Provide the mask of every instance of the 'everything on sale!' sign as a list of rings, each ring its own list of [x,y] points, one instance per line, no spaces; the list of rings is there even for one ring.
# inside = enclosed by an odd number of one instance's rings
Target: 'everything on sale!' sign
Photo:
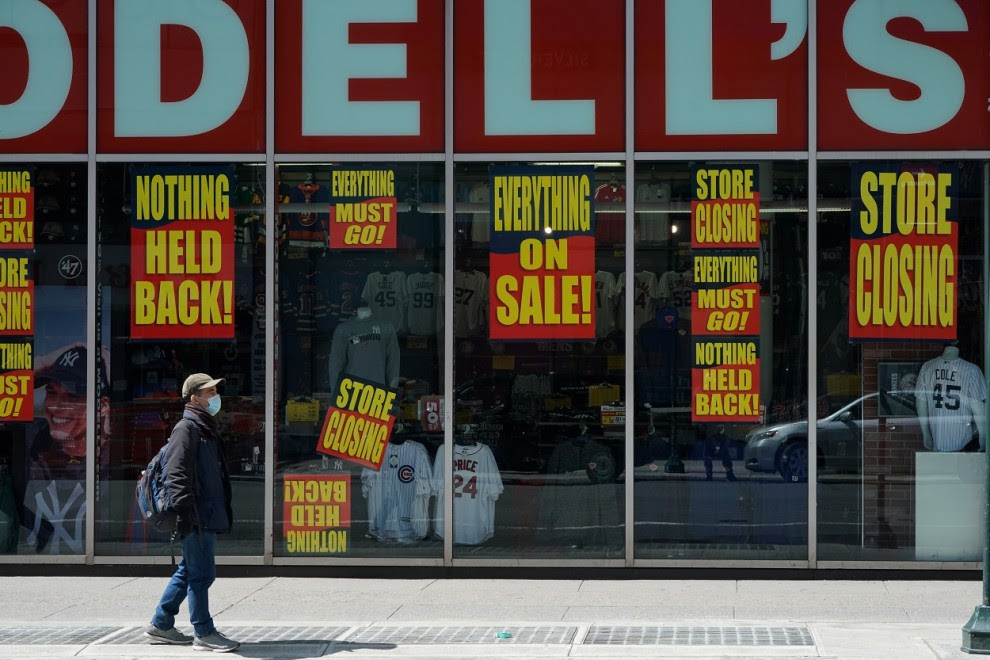
[[[595,339],[595,229],[592,209],[594,168],[564,167],[495,168],[491,172],[490,324],[490,338],[500,340]]]

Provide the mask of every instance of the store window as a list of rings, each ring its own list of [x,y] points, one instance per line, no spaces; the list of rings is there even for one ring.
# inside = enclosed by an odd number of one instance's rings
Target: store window
[[[453,498],[453,556],[461,558],[619,558],[623,557],[624,501],[621,474],[624,458],[625,374],[620,275],[624,267],[624,169],[617,163],[582,165],[526,163],[522,164],[462,165],[456,169],[454,308],[454,436],[452,482],[443,492]]]
[[[801,429],[807,414],[807,204],[806,165],[798,162],[754,162],[638,163],[635,180],[635,263],[633,307],[635,349],[634,396],[635,554],[643,559],[800,559],[807,555],[807,433],[795,432],[789,443],[768,447],[779,424]]]
[[[983,518],[986,374],[984,307],[986,169],[983,163],[959,161],[876,161],[822,163],[819,168],[819,265],[818,390],[828,404],[818,423],[819,558],[823,560],[980,561],[984,543]]]
[[[0,165],[0,315],[0,370],[4,385],[0,406],[0,554],[80,555],[85,551],[86,453],[86,399],[89,384],[86,377],[86,287],[89,270],[86,263],[86,164],[60,164]]]
[[[444,280],[443,276],[444,174],[442,163],[283,165],[278,169],[277,388],[277,465],[274,520],[276,555],[287,557],[442,557],[443,547],[435,531],[432,500],[438,487],[434,464],[442,440],[443,344]]]
[[[99,402],[96,553],[103,555],[168,555],[168,540],[143,523],[135,510],[134,487],[138,476],[165,441],[184,411],[180,390],[187,375],[201,371],[226,380],[219,388],[222,406],[217,416],[225,439],[224,454],[232,481],[234,518],[232,532],[219,536],[218,555],[259,555],[262,551],[264,519],[264,435],[266,330],[264,326],[265,252],[265,167],[260,164],[115,164],[101,164],[97,173],[98,286],[96,328],[105,380]]]

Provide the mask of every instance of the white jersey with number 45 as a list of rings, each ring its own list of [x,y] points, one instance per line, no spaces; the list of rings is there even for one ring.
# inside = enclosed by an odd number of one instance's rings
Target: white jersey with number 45
[[[985,401],[987,393],[985,379],[979,367],[961,358],[948,359],[939,357],[925,363],[920,370],[916,384],[915,395],[916,401],[924,398],[929,418],[920,422],[928,424],[931,429],[935,451],[948,452],[960,451],[972,439],[975,429],[971,411],[973,403]]]
[[[494,530],[494,502],[504,490],[498,467],[489,447],[480,443],[472,446],[453,445],[453,518],[454,542],[464,544],[478,544],[492,537]],[[440,538],[444,537],[444,500],[445,496],[443,450],[442,445],[436,455],[433,477],[434,491],[437,495],[435,517],[435,532]]]

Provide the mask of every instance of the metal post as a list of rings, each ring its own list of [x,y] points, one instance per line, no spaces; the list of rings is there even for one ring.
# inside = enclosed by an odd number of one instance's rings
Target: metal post
[[[984,504],[983,588],[981,605],[977,606],[968,622],[962,627],[962,643],[961,650],[967,653],[990,655],[990,572],[990,541],[987,537],[987,530],[990,530],[990,451],[985,451]],[[984,211],[984,256],[990,247],[990,236],[987,231],[988,219],[990,219],[990,165],[984,163],[984,184],[983,189]],[[990,335],[987,331],[987,300],[984,294],[984,364],[986,362],[990,345]],[[983,281],[987,282],[987,272],[990,267],[984,257]],[[990,407],[990,402],[984,401],[985,415]]]

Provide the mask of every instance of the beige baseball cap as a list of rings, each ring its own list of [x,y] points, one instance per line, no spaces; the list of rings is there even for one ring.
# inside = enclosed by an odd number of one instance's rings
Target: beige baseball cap
[[[215,379],[204,373],[195,373],[187,377],[183,385],[182,392],[183,399],[187,399],[191,395],[199,390],[217,385],[224,382],[224,378]]]

